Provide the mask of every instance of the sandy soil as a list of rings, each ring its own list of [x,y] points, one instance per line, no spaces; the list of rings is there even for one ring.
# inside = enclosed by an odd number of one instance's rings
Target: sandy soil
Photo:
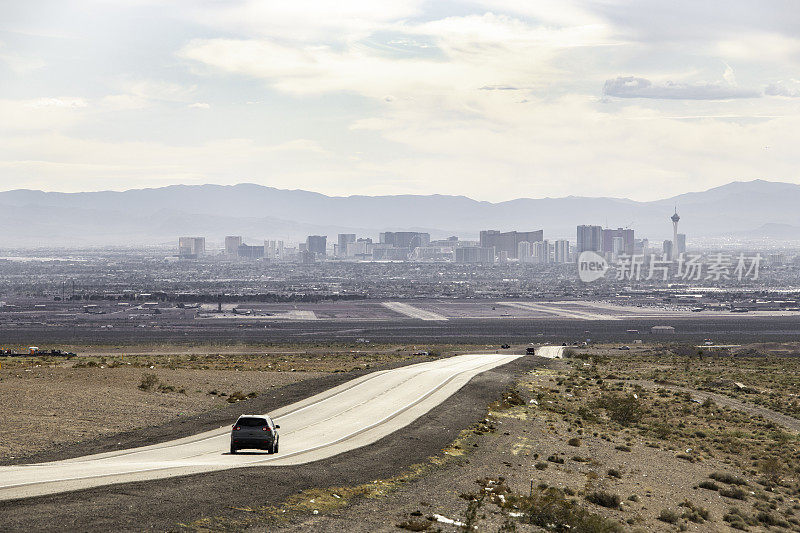
[[[33,366],[0,370],[0,396],[3,400],[3,408],[0,412],[0,460],[29,455],[49,448],[155,425],[228,405],[227,399],[234,392],[262,394],[269,390],[321,375],[316,372],[283,372],[171,369],[165,368],[97,367],[75,368],[39,367]],[[148,392],[139,388],[144,374],[154,374],[159,381]]]

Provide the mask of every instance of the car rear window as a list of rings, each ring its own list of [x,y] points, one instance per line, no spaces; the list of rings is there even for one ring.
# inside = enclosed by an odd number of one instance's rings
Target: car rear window
[[[249,417],[244,417],[237,420],[237,425],[249,427],[259,427],[267,425],[267,420],[263,418]]]

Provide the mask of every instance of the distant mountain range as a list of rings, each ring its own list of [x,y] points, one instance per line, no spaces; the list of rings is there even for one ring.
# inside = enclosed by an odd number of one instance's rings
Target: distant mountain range
[[[180,235],[203,235],[216,242],[226,235],[243,235],[251,244],[267,238],[297,241],[309,234],[327,234],[333,240],[338,232],[377,237],[378,232],[390,230],[418,230],[430,232],[434,239],[451,235],[476,239],[480,229],[521,230],[544,229],[545,238],[575,238],[575,225],[584,224],[634,228],[636,235],[656,241],[671,237],[672,227],[669,218],[676,206],[681,217],[680,231],[691,237],[731,236],[800,241],[800,185],[759,180],[736,182],[704,191],[648,202],[603,197],[525,198],[496,203],[473,200],[464,196],[430,195],[360,196],[336,197],[300,190],[284,190],[252,184],[177,186],[139,190],[66,193],[19,190],[0,192],[0,247],[170,244]]]

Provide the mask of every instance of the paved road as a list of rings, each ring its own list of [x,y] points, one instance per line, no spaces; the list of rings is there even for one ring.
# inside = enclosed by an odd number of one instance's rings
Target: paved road
[[[326,458],[373,442],[409,424],[454,393],[477,374],[516,359],[521,355],[470,354],[370,374],[346,383],[323,393],[280,409],[270,414],[281,426],[281,453],[274,455],[256,452],[233,455],[226,453],[229,447],[229,426],[182,439],[145,447],[106,453],[49,463],[0,467],[0,500],[22,498],[124,482],[148,480],[250,466],[299,464]]]
[[[553,359],[559,359],[563,357],[564,346],[542,346],[537,348],[536,349],[536,355],[542,357]]]

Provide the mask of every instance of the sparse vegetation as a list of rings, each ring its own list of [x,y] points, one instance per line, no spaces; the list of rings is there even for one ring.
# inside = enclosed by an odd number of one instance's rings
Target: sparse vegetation
[[[152,373],[143,373],[140,384],[139,383],[138,388],[144,391],[149,391],[159,383],[158,377]]]
[[[590,502],[603,507],[615,509],[618,508],[621,502],[621,497],[617,494],[605,491],[596,491],[586,494],[586,500]]]

